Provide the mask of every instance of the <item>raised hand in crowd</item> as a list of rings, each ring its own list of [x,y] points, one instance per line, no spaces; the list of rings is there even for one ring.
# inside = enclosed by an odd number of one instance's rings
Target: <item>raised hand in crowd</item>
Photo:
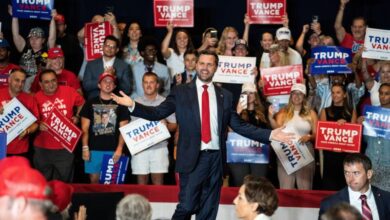
[[[284,16],[282,16],[283,27],[289,28],[289,20],[287,12]]]
[[[318,22],[312,22],[310,25],[310,29],[314,31],[313,32],[317,34],[318,36],[321,35],[322,31],[321,29],[321,25],[320,22],[316,21]]]
[[[245,14],[244,17],[244,21],[243,19],[244,25],[243,39],[247,42],[249,42],[248,39],[249,41],[249,37],[250,23],[251,25],[250,20],[248,14]]]
[[[310,28],[309,24],[305,24],[304,26],[303,24],[302,33],[302,34],[306,34],[309,30]]]
[[[120,31],[117,25],[116,17],[115,17],[114,13],[110,12],[106,12],[108,13],[104,14],[104,19],[110,23],[112,27],[114,32],[113,35],[120,40],[121,40],[122,36],[121,37]]]
[[[167,29],[167,33],[161,44],[161,52],[164,58],[167,59],[171,56],[171,51],[169,49],[169,45],[171,41],[173,34],[174,29],[174,25],[170,20],[167,24],[166,29]]]

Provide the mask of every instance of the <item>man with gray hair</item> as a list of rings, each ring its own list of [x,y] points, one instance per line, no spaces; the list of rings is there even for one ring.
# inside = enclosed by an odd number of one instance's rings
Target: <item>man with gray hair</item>
[[[152,214],[152,209],[147,199],[141,195],[137,194],[132,194],[124,197],[118,204],[116,210],[116,220],[151,220]]]

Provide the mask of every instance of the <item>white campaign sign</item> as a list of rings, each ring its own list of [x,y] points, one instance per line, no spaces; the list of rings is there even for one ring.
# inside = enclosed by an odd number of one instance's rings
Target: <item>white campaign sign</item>
[[[301,144],[297,142],[294,142],[293,145],[287,145],[289,144],[274,141],[273,140],[271,144],[275,152],[287,173],[289,176],[292,172],[293,173],[315,160],[309,151],[308,148],[306,144]]]
[[[213,82],[229,83],[240,84],[247,82],[253,83],[254,81],[255,75],[252,74],[254,68],[256,68],[256,57],[247,57],[225,56],[219,56],[219,61],[218,68],[213,78]]]
[[[7,145],[13,140],[17,137],[27,128],[37,120],[35,116],[27,110],[27,108],[16,98],[14,98],[4,106],[3,114],[0,115],[0,131],[7,133]]]
[[[133,155],[138,153],[160,142],[169,138],[170,134],[166,126],[158,121],[150,121],[140,118],[124,126],[119,128],[122,135],[128,147],[131,154]]]
[[[362,58],[367,58],[383,60],[390,60],[390,30],[377,29],[371,28],[367,28],[366,31],[365,40],[364,45],[365,49],[362,54]]]

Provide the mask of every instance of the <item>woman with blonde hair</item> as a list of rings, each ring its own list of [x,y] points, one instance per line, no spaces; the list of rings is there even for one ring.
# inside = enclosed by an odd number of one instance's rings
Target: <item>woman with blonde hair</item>
[[[228,26],[229,27],[225,27],[222,33],[220,40],[219,39],[217,50],[216,50],[218,55],[222,55],[231,56],[233,55],[232,50],[235,45],[235,42],[238,38],[238,32],[234,27]]]
[[[287,66],[291,64],[288,57],[285,52],[283,52],[278,44],[272,44],[269,49],[270,67],[270,68],[277,67]],[[275,108],[273,113],[277,113],[278,109],[279,109],[288,103],[289,97],[289,95],[268,95],[270,96],[266,96],[266,100],[274,106],[278,108],[277,109]],[[262,89],[264,87],[264,83],[261,79],[261,76],[258,82],[258,86]]]
[[[289,61],[288,57],[285,52],[283,52],[277,44],[272,44],[270,47],[269,51],[270,63],[270,67],[277,67],[290,65],[290,61]]]
[[[299,83],[297,83],[292,86],[288,104],[282,108],[275,117],[275,119],[269,115],[269,119],[273,128],[285,126],[287,127],[285,129],[296,134],[298,139],[297,142],[307,148],[314,158],[314,148],[312,143],[315,139],[316,130],[316,126],[318,119],[316,112],[309,107],[306,97],[306,85]],[[287,173],[279,160],[277,161],[278,177],[281,189],[294,189],[296,184],[298,189],[311,190],[315,169],[315,163],[314,161],[303,167],[297,171],[289,175]]]

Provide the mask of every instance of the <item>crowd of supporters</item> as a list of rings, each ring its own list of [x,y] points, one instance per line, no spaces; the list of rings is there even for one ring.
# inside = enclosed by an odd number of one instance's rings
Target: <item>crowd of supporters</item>
[[[257,57],[257,67],[250,71],[255,77],[253,82],[243,84],[215,83],[232,93],[236,112],[243,120],[258,127],[275,129],[284,126],[299,135],[298,141],[304,144],[316,160],[294,173],[288,175],[272,149],[269,164],[230,163],[226,166],[225,185],[238,187],[253,180],[243,178],[248,174],[269,179],[279,189],[305,189],[340,190],[346,186],[343,162],[348,153],[319,150],[315,149],[317,121],[333,121],[344,127],[344,123],[364,124],[363,108],[369,105],[390,109],[390,61],[362,58],[367,22],[364,17],[353,18],[350,29],[343,26],[344,12],[350,0],[341,0],[334,24],[336,39],[323,32],[319,19],[304,25],[298,39],[293,39],[289,24],[295,20],[286,15],[283,19],[283,27],[276,28],[274,33],[265,32],[258,39],[262,48],[261,53],[253,54],[248,41],[251,25],[248,16],[244,15],[244,31],[241,37],[235,27],[225,27],[219,37],[217,29],[210,27],[203,32],[201,45],[194,45],[189,29],[178,28],[169,22],[166,27],[166,36],[160,41],[152,35],[144,36],[140,22],[118,23],[114,13],[93,16],[91,23],[109,21],[114,33],[104,38],[102,57],[91,61],[86,61],[83,57],[85,31],[83,27],[76,36],[66,31],[66,18],[53,10],[47,34],[42,27],[33,27],[25,38],[20,33],[21,26],[18,18],[12,16],[12,6],[8,10],[12,20],[12,38],[6,40],[0,32],[0,111],[3,112],[5,105],[15,96],[38,120],[27,128],[7,146],[7,156],[24,156],[48,181],[59,180],[69,183],[80,182],[99,183],[99,177],[104,154],[111,154],[115,162],[123,155],[129,156],[131,161],[126,183],[151,184],[175,184],[176,179],[171,168],[174,164],[179,125],[174,114],[162,120],[172,135],[171,139],[155,145],[138,154],[131,156],[118,128],[138,119],[130,116],[128,109],[115,103],[111,98],[111,93],[123,92],[144,105],[155,106],[162,102],[176,86],[192,82],[198,77],[195,68],[199,52],[208,50],[224,56]],[[390,192],[390,139],[362,135],[361,152],[369,157],[375,174],[370,183]],[[353,58],[349,66],[352,70],[352,74],[312,74],[310,66],[315,60],[310,56],[312,48],[337,45],[351,50]],[[264,83],[261,77],[262,69],[302,64],[304,71],[304,82],[293,84],[290,94],[265,96],[263,92]],[[74,152],[70,152],[48,132],[49,126],[44,122],[54,107],[82,130],[81,140]],[[16,49],[19,60],[11,60],[11,47]],[[246,94],[247,102],[243,106],[239,99],[241,94]],[[389,122],[390,114],[383,120]]]

